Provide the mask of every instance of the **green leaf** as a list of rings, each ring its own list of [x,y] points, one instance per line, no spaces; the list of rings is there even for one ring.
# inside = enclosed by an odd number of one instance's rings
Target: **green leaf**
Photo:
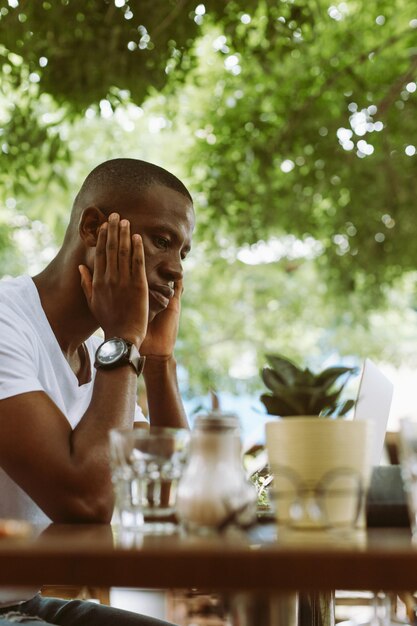
[[[316,378],[316,382],[317,386],[323,386],[323,390],[329,387],[341,376],[348,373],[352,374],[357,373],[358,369],[354,367],[333,366],[335,367],[330,367],[322,371]]]
[[[265,406],[269,414],[274,415],[282,416],[295,415],[302,415],[303,411],[296,402],[295,406],[291,399],[273,396],[268,394],[262,394],[260,398],[261,401]]]
[[[322,396],[318,396],[312,397],[311,402],[311,411],[317,414],[320,414],[322,410],[328,407],[333,411],[334,411],[337,401],[340,395],[343,390],[343,385],[338,390],[331,394]]]
[[[291,384],[295,383],[298,379],[300,375],[301,371],[299,367],[289,359],[281,355],[277,354],[267,354],[266,357],[269,362],[274,370],[282,377],[287,384]]]
[[[338,415],[342,416],[347,414],[354,406],[355,405],[355,401],[351,399],[349,399],[341,403],[339,403],[338,408],[338,412],[337,410]]]
[[[266,367],[262,369],[261,374],[262,379],[266,386],[273,392],[277,391],[279,392],[285,383],[285,378],[281,375],[279,371]]]

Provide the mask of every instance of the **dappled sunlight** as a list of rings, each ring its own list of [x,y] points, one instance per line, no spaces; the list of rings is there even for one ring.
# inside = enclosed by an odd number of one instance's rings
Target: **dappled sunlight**
[[[261,241],[250,246],[243,246],[237,253],[237,258],[244,263],[251,265],[276,262],[282,259],[287,259],[291,260],[300,258],[311,259],[321,254],[323,250],[320,242],[315,240],[311,237],[301,240],[291,235],[287,235],[280,238],[272,238],[267,241]]]
[[[185,9],[178,3],[145,2],[139,6],[124,0],[90,3],[81,9],[70,0],[57,4],[45,1],[36,12],[32,4],[9,0],[0,12],[4,35],[1,48],[2,88],[0,98],[0,256],[4,273],[37,272],[51,257],[65,230],[74,190],[93,165],[115,156],[142,158],[162,165],[183,179],[194,196],[197,219],[196,241],[186,268],[183,319],[177,357],[190,373],[183,386],[190,395],[211,388],[254,392],[265,352],[270,349],[316,360],[340,357],[360,361],[366,354],[403,372],[416,366],[416,289],[414,160],[416,156],[417,65],[410,56],[417,27],[416,9],[404,0],[397,6],[368,2],[318,2],[318,11],[308,3],[199,3]]]

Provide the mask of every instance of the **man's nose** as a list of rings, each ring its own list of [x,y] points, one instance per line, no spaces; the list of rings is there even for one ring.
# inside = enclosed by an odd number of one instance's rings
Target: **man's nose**
[[[164,268],[164,272],[169,281],[177,281],[183,279],[183,270],[182,263],[180,259],[171,259]]]

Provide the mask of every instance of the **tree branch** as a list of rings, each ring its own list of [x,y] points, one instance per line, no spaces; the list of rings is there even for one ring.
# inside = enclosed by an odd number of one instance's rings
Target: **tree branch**
[[[397,79],[391,86],[388,92],[379,104],[378,107],[379,116],[382,116],[391,106],[396,99],[399,94],[404,86],[409,82],[415,78],[415,72],[417,68],[417,55],[413,55],[411,63],[408,70]]]
[[[174,20],[190,0],[179,0],[174,8],[160,23],[153,31],[151,34],[152,39],[155,40],[163,30],[169,26]]]
[[[326,90],[330,88],[342,74],[349,72],[354,73],[354,68],[368,59],[371,53],[378,54],[385,49],[398,42],[401,38],[410,33],[410,29],[409,28],[396,35],[392,36],[378,46],[378,47],[362,53],[350,64],[338,70],[329,76],[327,78],[316,93],[311,94],[304,102],[300,108],[294,111],[294,114],[288,125],[284,127],[283,131],[277,139],[276,145],[279,145],[288,135],[292,133],[293,123],[295,121],[309,109],[312,103],[320,98],[324,94]]]

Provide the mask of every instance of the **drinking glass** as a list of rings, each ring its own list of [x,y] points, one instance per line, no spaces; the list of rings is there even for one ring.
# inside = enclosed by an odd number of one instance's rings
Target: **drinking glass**
[[[176,530],[175,510],[178,483],[181,476],[188,452],[189,432],[185,429],[161,428],[152,428],[148,430],[141,429],[131,430],[111,429],[110,434],[110,444],[112,479],[115,493],[115,506],[121,526],[125,529],[147,533],[168,533]]]

